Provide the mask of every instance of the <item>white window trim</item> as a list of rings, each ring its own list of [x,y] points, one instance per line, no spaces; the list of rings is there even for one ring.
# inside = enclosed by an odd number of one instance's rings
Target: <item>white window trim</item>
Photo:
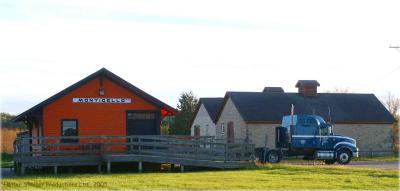
[[[224,135],[225,133],[225,128],[224,123],[221,123],[221,135]]]

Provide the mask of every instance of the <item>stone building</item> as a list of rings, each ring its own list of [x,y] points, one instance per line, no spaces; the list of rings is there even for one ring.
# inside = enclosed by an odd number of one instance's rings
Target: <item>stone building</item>
[[[298,92],[294,93],[285,93],[281,87],[267,87],[261,92],[227,92],[214,119],[216,126],[216,138],[233,138],[246,139],[252,142],[258,147],[266,146],[271,148],[275,148],[275,127],[281,125],[281,120],[284,115],[290,115],[291,104],[295,105],[295,114],[314,114],[322,116],[326,121],[331,122],[334,126],[334,133],[337,134],[351,137],[355,139],[360,150],[360,155],[372,154],[376,155],[389,154],[392,150],[393,145],[392,138],[392,127],[394,119],[385,107],[380,102],[375,95],[371,94],[341,93],[318,93],[317,88],[320,84],[314,80],[299,80],[296,85]],[[194,116],[195,119],[200,120],[199,116]],[[197,121],[195,122],[201,125],[201,122]],[[201,114],[198,111],[196,115]]]

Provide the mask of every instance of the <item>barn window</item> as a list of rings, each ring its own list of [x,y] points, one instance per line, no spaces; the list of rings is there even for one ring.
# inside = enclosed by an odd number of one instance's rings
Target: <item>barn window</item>
[[[221,135],[224,135],[225,131],[225,128],[224,123],[221,123]]]
[[[128,113],[128,119],[137,120],[154,120],[155,118],[155,113]]]
[[[67,119],[69,120],[62,120],[61,123],[61,136],[66,136],[64,137],[73,136],[78,136],[78,121],[74,119],[73,120]],[[72,142],[78,142],[78,139],[74,138],[70,138],[66,139],[61,139],[61,142],[67,143]]]

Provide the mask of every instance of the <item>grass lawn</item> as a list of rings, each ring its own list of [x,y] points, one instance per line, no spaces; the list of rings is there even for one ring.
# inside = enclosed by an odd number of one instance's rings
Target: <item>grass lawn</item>
[[[5,153],[1,153],[1,168],[10,167],[14,166],[13,165],[13,161],[12,156],[13,155]]]
[[[87,189],[91,190],[108,189],[166,190],[164,189],[175,190],[179,189],[184,190],[190,189],[192,190],[217,189],[260,189],[264,190],[269,189],[281,190],[296,189],[323,189],[348,190],[352,189],[373,190],[399,190],[399,176],[398,171],[364,169],[360,169],[345,167],[319,166],[297,166],[285,164],[279,164],[277,165],[267,165],[253,169],[239,170],[188,172],[184,173],[172,172],[132,173],[90,174],[61,174],[56,176],[52,175],[30,175],[13,178],[6,178],[2,180],[1,184],[5,190],[48,189],[52,190],[57,189],[63,190],[68,189]]]

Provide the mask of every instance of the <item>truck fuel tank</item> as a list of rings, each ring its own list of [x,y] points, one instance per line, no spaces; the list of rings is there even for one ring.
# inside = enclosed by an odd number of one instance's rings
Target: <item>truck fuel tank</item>
[[[333,159],[334,157],[334,151],[317,151],[316,155],[317,159]]]

